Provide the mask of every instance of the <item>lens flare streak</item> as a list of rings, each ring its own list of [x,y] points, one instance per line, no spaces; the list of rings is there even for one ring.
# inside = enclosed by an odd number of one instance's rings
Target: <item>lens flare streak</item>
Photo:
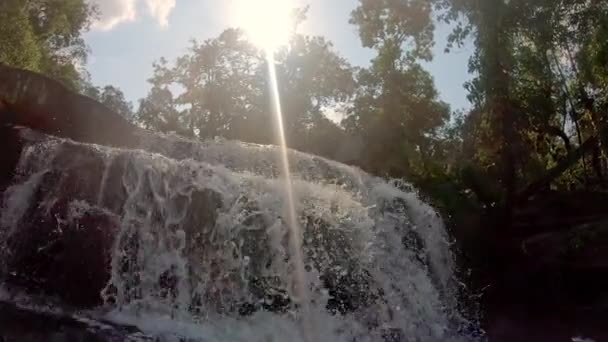
[[[293,280],[295,289],[295,293],[298,298],[301,309],[302,329],[307,341],[313,341],[311,334],[314,332],[310,315],[308,288],[306,284],[306,274],[302,250],[301,228],[298,222],[298,216],[296,210],[296,200],[293,191],[292,179],[290,172],[290,165],[282,111],[278,81],[277,77],[274,57],[272,51],[267,51],[267,60],[270,83],[272,95],[273,108],[276,119],[281,158],[282,172],[285,182],[286,207],[287,221],[290,231],[290,238],[291,250],[295,271],[294,269]]]

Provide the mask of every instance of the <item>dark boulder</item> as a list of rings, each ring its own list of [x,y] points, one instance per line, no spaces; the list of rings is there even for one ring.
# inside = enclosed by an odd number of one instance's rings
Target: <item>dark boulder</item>
[[[5,260],[5,266],[11,280],[30,290],[39,290],[45,293],[58,296],[67,303],[77,307],[92,307],[102,304],[101,292],[110,278],[110,267],[112,247],[119,225],[117,217],[101,210],[88,208],[79,208],[83,203],[74,202],[70,203],[64,199],[59,201],[47,210],[37,210],[21,222],[19,229],[8,241],[9,254]]]
[[[81,142],[126,147],[136,146],[138,128],[96,101],[71,91],[60,83],[42,75],[0,64],[0,192],[3,211],[9,206],[12,185],[32,181],[35,188],[25,203],[21,203],[17,222],[3,220],[1,248],[3,278],[10,277],[12,281],[25,284],[28,289],[38,288],[61,297],[71,304],[89,307],[101,303],[100,292],[109,279],[110,254],[119,225],[119,215],[126,195],[120,181],[126,160],[119,160],[107,169],[105,157],[94,149],[87,146],[63,142],[46,156],[48,169],[34,182],[35,173],[41,173],[40,160],[30,160],[23,153],[26,146],[46,141],[47,137],[22,128],[26,127],[40,132]],[[109,179],[117,185],[106,191],[101,184]]]
[[[578,191],[564,192],[547,191],[517,205],[512,226],[509,230],[499,231],[488,243],[489,252],[484,278],[480,282],[484,288],[482,300],[484,315],[484,325],[491,339],[496,341],[531,340],[566,340],[565,337],[584,336],[598,341],[606,339],[605,318],[608,310],[608,194],[603,192]]]
[[[14,68],[0,64],[0,123],[28,127],[52,135],[69,138],[77,141],[114,146],[135,146],[138,141],[136,134],[138,128],[128,122],[118,114],[90,98],[73,92],[60,83],[38,73]]]
[[[67,303],[80,307],[91,307],[101,304],[101,291],[110,278],[111,253],[120,222],[119,216],[104,208],[97,206],[105,165],[104,157],[93,148],[64,141],[47,152],[48,161],[42,168],[38,156],[25,156],[19,160],[23,148],[38,143],[44,143],[47,137],[24,130],[20,132],[10,130],[12,140],[19,149],[14,151],[15,157],[5,166],[15,168],[2,174],[6,185],[13,184],[1,198],[2,216],[0,231],[2,239],[0,252],[3,277],[30,290],[59,296]],[[19,198],[18,204],[12,203]]]
[[[19,134],[19,130],[9,126],[0,126],[0,196],[9,184],[13,181],[14,175],[21,153],[23,146],[23,142]]]
[[[42,341],[55,342],[76,341],[99,342],[134,341],[153,341],[153,337],[147,337],[134,327],[128,326],[118,326],[109,322],[95,322],[95,324],[87,324],[87,320],[78,319],[66,314],[39,312],[19,307],[13,304],[0,302],[0,342],[38,342]]]

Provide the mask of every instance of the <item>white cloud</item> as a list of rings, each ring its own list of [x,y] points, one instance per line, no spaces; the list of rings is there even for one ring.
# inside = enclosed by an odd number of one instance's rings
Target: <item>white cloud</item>
[[[159,24],[164,27],[168,26],[168,18],[174,8],[176,4],[175,0],[146,0],[147,6],[151,16],[157,19]]]
[[[146,5],[149,15],[156,19],[162,27],[168,26],[168,18],[175,6],[177,0],[88,0],[92,3],[97,6],[100,12],[100,18],[92,25],[94,30],[108,31],[120,24],[133,21],[137,18],[139,6],[142,2]]]
[[[121,23],[133,21],[136,17],[136,5],[135,7],[136,0],[91,0],[92,3],[98,7],[100,17],[93,25],[93,29],[105,31],[113,28],[117,25]]]

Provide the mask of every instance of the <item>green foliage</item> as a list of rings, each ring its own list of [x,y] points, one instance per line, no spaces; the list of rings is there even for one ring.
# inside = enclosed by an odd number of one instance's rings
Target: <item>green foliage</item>
[[[38,46],[35,33],[30,21],[29,14],[22,1],[18,0],[7,0],[0,3],[0,62],[13,66],[30,70],[39,71],[41,59],[42,59],[41,52]]]
[[[315,144],[326,145],[340,136],[338,127],[332,122],[325,118],[324,111],[346,102],[351,98],[355,87],[352,69],[348,62],[334,52],[332,44],[320,37],[307,37],[299,35],[294,35],[289,44],[276,58],[277,76],[279,82],[287,136],[290,143],[293,147],[303,150],[308,151],[307,146],[316,138],[326,137],[329,141],[320,141]]]
[[[119,88],[109,85],[102,88],[91,86],[85,87],[84,95],[90,97],[103,104],[107,107],[130,121],[134,120],[133,104],[126,100],[124,93]]]
[[[430,50],[433,44],[433,34],[434,26],[431,18],[432,4],[425,0],[360,0],[360,5],[352,12],[351,23],[359,26],[359,33],[363,46],[378,49],[381,55],[385,52],[390,53],[404,53],[410,61],[422,58],[429,61],[432,57]]]
[[[82,90],[83,82],[78,67],[86,62],[87,49],[82,36],[83,31],[87,29],[94,15],[94,9],[85,0],[3,0],[0,4],[0,62],[12,66],[39,72],[45,74],[61,81],[68,86],[76,90]]]
[[[149,95],[141,101],[137,118],[144,126],[165,131],[174,131],[204,139],[218,136],[258,143],[274,143],[276,134],[273,125],[272,106],[267,73],[267,62],[262,52],[252,45],[239,30],[228,29],[218,37],[201,43],[193,42],[187,54],[181,57],[171,66],[164,58],[155,64],[154,76],[149,80],[153,87]],[[285,125],[291,147],[336,158],[343,130],[325,117],[324,113],[349,99],[354,89],[352,69],[345,60],[335,53],[331,44],[321,37],[308,37],[296,34],[275,58],[277,77],[279,81]]]
[[[608,169],[608,104],[607,99],[608,1],[567,0],[408,0],[382,1],[360,0],[359,6],[352,14],[351,23],[357,25],[363,45],[378,52],[370,68],[359,72],[357,76],[358,89],[348,116],[342,125],[351,133],[362,136],[366,146],[358,163],[376,173],[408,178],[433,197],[436,202],[450,213],[459,213],[461,203],[475,200],[482,209],[505,205],[510,211],[520,192],[547,177],[550,188],[565,191],[573,189],[605,189]],[[466,85],[472,106],[469,112],[448,120],[449,109],[438,101],[432,79],[419,66],[419,61],[431,59],[430,48],[433,44],[434,17],[455,27],[445,48],[448,52],[468,41],[474,44],[475,50],[468,69],[476,77]],[[600,144],[577,159],[569,158],[592,137],[599,137]],[[565,172],[552,174],[551,169],[565,167]]]
[[[500,202],[507,201],[518,191],[549,173],[550,169],[568,161],[567,157],[591,137],[599,137],[602,142],[593,152],[587,153],[551,182],[554,189],[589,188],[605,188],[606,156],[608,141],[602,134],[606,122],[605,69],[606,31],[608,2],[579,0],[571,1],[538,0],[514,1],[490,0],[481,2],[474,0],[428,0],[439,12],[439,17],[455,27],[447,49],[462,45],[467,40],[472,40],[476,49],[470,64],[470,71],[477,77],[466,86],[473,106],[461,129],[462,144],[461,150],[468,165],[455,166],[460,170],[473,169],[480,176],[460,178],[465,184],[472,185],[471,179],[482,178],[491,180],[496,185],[483,188],[503,188]],[[479,200],[486,196],[479,191]]]
[[[145,128],[157,130],[163,132],[182,132],[186,133],[180,120],[180,112],[176,109],[177,105],[172,93],[166,88],[162,88],[154,86],[151,90],[148,96],[140,101],[139,109],[136,115],[139,122],[143,124]]]
[[[417,177],[432,170],[435,166],[433,161],[440,149],[438,135],[439,129],[449,120],[450,112],[448,105],[440,101],[431,76],[418,62],[431,59],[430,47],[432,46],[433,27],[430,2],[422,1],[373,1],[361,0],[360,6],[353,11],[351,22],[357,26],[364,46],[375,48],[378,52],[370,68],[360,70],[357,76],[358,89],[349,113],[343,124],[351,134],[362,137],[366,143],[359,163],[365,168],[380,174],[385,174],[395,177]]]

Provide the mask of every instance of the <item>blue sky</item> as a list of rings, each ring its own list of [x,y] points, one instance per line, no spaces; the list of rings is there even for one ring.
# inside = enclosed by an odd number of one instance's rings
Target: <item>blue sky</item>
[[[149,86],[146,80],[152,75],[152,63],[162,57],[172,60],[185,53],[191,39],[202,40],[215,37],[226,28],[237,24],[234,17],[230,12],[231,0],[91,0],[98,3],[103,15],[86,36],[86,40],[91,50],[88,66],[93,82],[99,86],[110,84],[120,87],[128,98],[134,102],[147,94]],[[355,27],[348,23],[350,13],[357,5],[358,0],[288,0],[294,2],[297,6],[310,5],[308,20],[302,28],[301,33],[324,36],[333,42],[337,51],[354,65],[365,66],[373,56],[373,51],[362,48]],[[472,50],[469,46],[446,54],[443,51],[449,27],[439,25],[437,34],[434,61],[425,66],[433,75],[442,99],[452,105],[453,110],[469,107],[462,84],[471,77],[467,72],[467,62]]]

